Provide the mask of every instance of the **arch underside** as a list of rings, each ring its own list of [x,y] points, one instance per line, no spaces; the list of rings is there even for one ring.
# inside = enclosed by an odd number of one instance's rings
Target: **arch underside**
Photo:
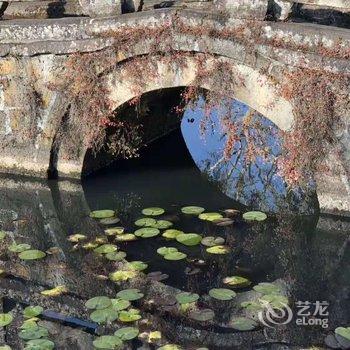
[[[162,59],[160,55],[150,55],[142,62],[148,66],[142,67],[147,74],[137,80],[129,74],[133,60],[129,60],[127,65],[119,64],[114,70],[103,77],[104,81],[110,94],[109,98],[111,109],[115,110],[132,99],[152,91],[187,86],[198,85],[198,74],[202,73],[198,70],[198,59],[201,63],[200,68],[209,72],[219,64],[224,67],[223,77],[233,75],[239,77],[232,80],[232,87],[229,91],[235,91],[232,97],[242,102],[269,119],[282,130],[291,130],[293,123],[293,114],[291,104],[279,95],[276,86],[270,82],[267,76],[252,68],[225,57],[204,55],[200,53],[194,54],[187,53],[179,60]],[[68,159],[61,151],[57,156],[57,171],[60,176],[81,177],[85,155],[88,149],[84,145],[76,159]],[[200,82],[199,87],[227,95],[227,91],[221,91],[223,85],[218,79],[215,74]]]

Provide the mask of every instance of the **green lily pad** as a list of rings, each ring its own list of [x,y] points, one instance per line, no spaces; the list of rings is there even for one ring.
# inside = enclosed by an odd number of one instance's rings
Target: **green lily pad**
[[[122,242],[133,241],[137,240],[137,238],[134,234],[128,233],[124,234],[121,234],[116,236],[115,240],[118,241]]]
[[[178,346],[180,345],[172,344],[167,344],[165,345],[160,347],[156,350],[182,350],[182,347]]]
[[[20,244],[12,243],[8,248],[9,251],[16,253],[20,253],[25,251],[31,249],[31,245],[23,243],[24,244]]]
[[[215,316],[215,314],[213,310],[209,309],[203,309],[199,310],[195,310],[190,312],[188,317],[194,320],[202,322],[206,322],[212,320]]]
[[[122,340],[118,337],[116,336],[112,336],[104,335],[99,337],[93,341],[93,344],[96,349],[112,350],[121,349],[123,345],[123,344]]]
[[[263,297],[259,298],[263,305],[267,303],[273,308],[280,309],[284,307],[289,304],[288,298],[282,295],[268,294],[270,295],[264,295]]]
[[[184,232],[179,230],[173,229],[167,229],[167,230],[163,232],[162,236],[165,238],[170,239],[176,239],[177,236],[181,234],[184,234]]]
[[[114,252],[108,253],[104,256],[109,260],[114,261],[120,261],[126,258],[127,254],[125,252],[121,251],[117,252]]]
[[[238,330],[239,331],[249,331],[253,330],[258,327],[258,323],[255,321],[251,319],[243,317],[239,317],[232,319],[230,322],[230,326],[234,329]]]
[[[231,277],[227,277],[223,279],[223,283],[233,287],[237,287],[237,288],[249,286],[251,283],[248,279],[240,276],[233,276]]]
[[[3,240],[7,235],[5,231],[0,230],[0,240]]]
[[[187,206],[182,208],[181,209],[182,213],[192,215],[199,215],[205,211],[205,209],[201,207],[195,206]]]
[[[117,330],[114,334],[115,336],[119,337],[122,341],[126,341],[131,340],[137,337],[139,333],[139,329],[134,327],[125,327]]]
[[[138,271],[142,271],[146,269],[147,269],[148,265],[145,263],[141,261],[134,261],[127,263],[127,268],[131,269],[132,270]]]
[[[0,346],[0,350],[12,350],[10,346],[6,345],[2,345],[4,346]]]
[[[272,283],[269,283],[263,282],[253,287],[254,290],[258,292],[266,295],[267,294],[278,294],[281,292],[280,287]]]
[[[77,243],[86,239],[87,238],[86,235],[80,234],[72,234],[74,235],[70,235],[67,239],[69,241],[73,243]]]
[[[207,213],[203,213],[198,216],[201,220],[211,221],[211,222],[216,220],[219,219],[224,218],[222,217],[224,216],[219,213],[213,212],[209,212]]]
[[[117,294],[117,297],[124,300],[129,301],[134,301],[143,298],[144,294],[141,293],[139,289],[126,289],[121,291],[120,290]]]
[[[119,311],[127,309],[131,304],[130,301],[121,299],[122,298],[117,298],[119,299],[111,299],[112,306],[115,310]]]
[[[264,307],[259,303],[255,301],[245,301],[247,302],[243,302],[240,304],[241,306],[242,307],[249,311],[256,312],[261,311]]]
[[[27,342],[25,347],[24,350],[50,350],[54,349],[55,345],[53,342],[47,339],[34,339]]]
[[[219,246],[208,247],[206,250],[206,252],[211,254],[222,255],[230,253],[231,250],[230,247],[222,245],[217,245]]]
[[[46,328],[39,326],[36,328],[29,328],[21,330],[18,335],[21,339],[26,340],[31,340],[48,337],[48,331]]]
[[[146,208],[142,210],[142,214],[146,215],[147,216],[158,216],[164,214],[165,210],[161,208],[157,207],[149,207],[151,208]]]
[[[157,221],[153,218],[142,218],[136,221],[135,220],[135,225],[141,227],[151,227],[156,224]]]
[[[154,228],[161,229],[167,229],[172,226],[173,226],[173,223],[167,220],[157,220],[155,224],[151,226]]]
[[[224,301],[231,300],[236,296],[236,293],[233,291],[229,289],[221,288],[214,288],[209,291],[209,295],[213,298]]]
[[[186,234],[185,233],[177,236],[176,239],[178,242],[183,244],[187,246],[193,246],[197,245],[201,242],[202,238],[202,236],[198,234],[194,233],[190,233]]]
[[[23,260],[34,260],[41,259],[45,257],[46,257],[46,253],[42,251],[38,250],[28,250],[24,251],[19,254],[19,258]]]
[[[82,247],[83,249],[90,250],[94,249],[99,246],[99,244],[95,242],[88,242],[82,245]]]
[[[111,218],[115,216],[115,211],[113,210],[95,210],[97,211],[93,211],[90,213],[90,217],[96,219],[100,219]]]
[[[95,322],[100,324],[105,323],[107,323],[115,321],[118,317],[118,310],[114,309],[111,305],[110,307],[93,311],[90,315],[91,320]]]
[[[258,211],[251,211],[243,214],[243,219],[247,221],[263,221],[267,219],[267,215],[265,213]]]
[[[344,338],[349,341],[350,341],[350,327],[339,327],[335,329],[335,334],[336,334]]]
[[[104,232],[107,234],[105,235],[111,236],[116,235],[120,235],[124,233],[125,229],[124,227],[113,227],[108,229],[107,228]]]
[[[130,279],[135,278],[137,275],[137,271],[131,270],[121,270],[117,271],[110,273],[109,278],[111,281],[115,282],[126,281]]]
[[[94,252],[100,254],[104,254],[111,253],[117,251],[118,247],[116,245],[110,244],[104,244],[94,249]]]
[[[120,219],[117,217],[109,217],[107,218],[101,219],[100,222],[102,225],[112,225],[116,224],[120,222]]]
[[[134,232],[135,236],[145,238],[149,238],[154,237],[160,234],[160,230],[156,228],[147,227],[139,229]]]
[[[98,296],[88,300],[85,304],[85,306],[89,309],[104,309],[110,306],[111,304],[111,299],[105,296]]]
[[[176,261],[184,259],[188,256],[184,253],[178,251],[176,252],[172,252],[165,255],[164,254],[164,259],[171,261]]]
[[[0,316],[0,327],[4,327],[12,323],[13,319],[13,318],[12,314],[8,313],[1,313]]]
[[[167,255],[168,254],[178,252],[178,249],[174,247],[161,247],[157,249],[157,253],[163,256]]]
[[[124,322],[133,322],[138,320],[141,319],[140,311],[136,309],[130,309],[129,311],[125,311],[125,310],[120,312],[118,317],[119,321]]]
[[[37,316],[41,314],[43,314],[42,313],[44,309],[40,306],[29,306],[24,309],[23,314],[25,318],[32,318]]]
[[[211,247],[215,246],[222,245],[225,243],[225,239],[221,237],[207,236],[202,239],[201,244],[205,245],[203,246]]]
[[[186,304],[195,302],[199,299],[199,295],[195,293],[185,292],[181,292],[175,296],[176,300],[180,303],[178,304]]]
[[[20,329],[37,329],[39,327],[37,323],[36,323],[39,319],[37,317],[33,317],[33,318],[28,319],[24,321],[22,325],[21,324]]]

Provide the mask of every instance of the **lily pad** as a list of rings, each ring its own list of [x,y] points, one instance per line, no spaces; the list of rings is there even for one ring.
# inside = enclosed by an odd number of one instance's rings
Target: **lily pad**
[[[176,300],[180,303],[178,304],[186,304],[195,302],[199,299],[199,295],[195,293],[185,292],[181,292],[175,296]]]
[[[348,340],[349,342],[350,340],[350,327],[344,328],[346,327],[339,327],[335,329],[335,333]]]
[[[115,282],[126,281],[130,279],[135,278],[137,275],[137,271],[131,270],[121,270],[117,271],[110,273],[109,278],[111,281]]]
[[[178,249],[174,247],[161,247],[157,249],[157,253],[163,256],[167,255],[168,254],[178,252]]]
[[[181,234],[184,234],[184,232],[179,230],[173,229],[167,229],[167,230],[163,232],[162,236],[165,238],[170,239],[176,239],[177,236]]]
[[[68,237],[68,241],[69,241],[73,243],[77,243],[81,241],[86,240],[86,235],[80,234],[73,234]]]
[[[2,345],[1,347],[0,345],[0,350],[12,350],[10,346],[6,345]]]
[[[238,330],[239,331],[249,331],[253,330],[258,327],[258,323],[255,321],[251,319],[243,317],[239,317],[232,319],[230,322],[230,326],[234,329]]]
[[[88,300],[85,304],[85,306],[89,309],[104,309],[110,306],[111,306],[111,299],[105,296],[98,296]]]
[[[263,221],[267,219],[267,215],[264,213],[260,211],[251,211],[243,214],[243,219],[247,221]]]
[[[139,329],[134,327],[125,327],[117,330],[114,334],[115,336],[119,337],[122,341],[126,341],[131,340],[137,337],[139,333]]]
[[[118,241],[122,242],[133,241],[137,240],[137,238],[134,234],[128,233],[124,234],[121,234],[116,236],[115,240]]]
[[[233,287],[237,287],[237,288],[249,286],[251,283],[248,279],[240,276],[233,276],[231,277],[227,277],[223,279],[223,283]]]
[[[230,247],[222,245],[217,245],[219,246],[208,247],[205,251],[211,254],[222,255],[230,253],[231,250]]]
[[[161,208],[157,207],[149,207],[151,208],[146,208],[142,210],[142,214],[146,215],[147,216],[158,216],[164,214],[165,210]]]
[[[107,323],[115,321],[118,317],[118,310],[114,309],[111,305],[110,307],[93,311],[90,315],[91,320],[95,322],[100,324],[105,323]]]
[[[25,318],[32,318],[37,316],[41,314],[43,314],[42,313],[44,309],[40,306],[29,306],[24,309],[23,314]]]
[[[29,328],[21,330],[18,335],[21,339],[28,340],[32,340],[46,337],[50,334],[48,334],[48,330],[46,328],[39,326],[36,328]]]
[[[136,221],[135,220],[135,225],[141,227],[151,227],[156,224],[157,221],[155,219],[151,218],[142,218],[140,219]]]
[[[111,218],[115,216],[115,211],[113,210],[95,210],[97,211],[93,211],[90,213],[90,217],[96,219],[100,219]]]
[[[99,244],[95,242],[89,242],[82,245],[82,247],[83,249],[90,250],[94,249],[99,246]]]
[[[108,253],[104,256],[109,260],[114,261],[120,261],[126,258],[127,254],[125,252],[121,251],[117,252],[114,252]]]
[[[178,251],[176,252],[172,252],[165,255],[164,254],[164,259],[171,261],[176,261],[184,259],[188,256],[184,253]]]
[[[12,243],[8,248],[9,251],[16,253],[20,253],[25,251],[31,249],[31,245],[23,243],[21,244]]]
[[[127,263],[127,268],[131,269],[132,270],[138,271],[142,271],[146,269],[147,269],[148,265],[145,263],[141,261],[134,261]]]
[[[222,217],[224,216],[219,213],[213,212],[209,212],[207,213],[203,213],[198,216],[201,220],[211,221],[211,222],[216,220],[219,219],[224,218]]]
[[[183,244],[187,246],[193,246],[197,245],[201,242],[202,238],[202,236],[198,234],[194,233],[190,233],[186,234],[185,233],[177,236],[176,239],[178,242]]]
[[[245,301],[247,302],[243,302],[240,304],[241,306],[242,307],[249,311],[256,312],[263,310],[264,307],[259,302],[253,301]]]
[[[102,225],[112,225],[116,224],[121,221],[120,220],[118,217],[109,217],[107,218],[101,219],[100,222]]]
[[[182,208],[181,209],[182,213],[190,215],[199,215],[205,211],[205,209],[201,207],[195,206],[187,206]]]
[[[194,320],[202,322],[206,322],[212,320],[215,316],[215,314],[213,310],[209,309],[202,309],[200,310],[196,310],[192,311],[189,313],[189,317]]]
[[[51,289],[42,291],[41,294],[45,296],[56,297],[61,295],[67,292],[68,292],[68,290],[66,286],[62,285]]]
[[[118,317],[119,321],[124,322],[133,322],[138,320],[141,319],[140,311],[136,309],[130,309],[129,311],[125,311],[125,310],[120,312]]]
[[[117,251],[118,247],[116,245],[110,244],[104,244],[94,249],[94,252],[100,254],[104,254],[111,253]]]
[[[125,230],[124,227],[114,227],[107,229],[104,231],[108,236],[119,235],[123,234]]]
[[[266,295],[267,294],[278,294],[281,292],[280,287],[272,283],[269,283],[263,282],[253,287],[254,290],[258,292]]]
[[[55,345],[53,342],[47,339],[34,339],[27,342],[25,347],[24,350],[50,350],[54,349]]]
[[[182,347],[178,346],[180,345],[172,344],[167,344],[165,345],[160,347],[156,350],[182,350]]]
[[[28,250],[24,251],[19,254],[19,258],[23,260],[36,260],[41,259],[45,257],[46,257],[46,253],[42,251],[38,250]]]
[[[221,288],[214,288],[209,291],[209,295],[213,298],[224,301],[231,300],[236,296],[236,293],[233,291],[229,289]]]
[[[12,323],[13,319],[13,318],[12,314],[8,313],[3,313],[1,314],[0,315],[0,327],[4,327]]]
[[[131,304],[130,301],[121,299],[122,298],[117,298],[119,299],[111,299],[112,306],[115,310],[119,311],[127,309]]]
[[[263,305],[267,303],[273,308],[280,309],[284,307],[289,304],[288,298],[282,295],[268,294],[270,295],[264,295],[263,297],[259,298]]]
[[[149,238],[154,237],[160,234],[160,230],[156,228],[147,227],[139,229],[134,232],[135,236],[145,238]]]
[[[117,293],[117,297],[124,300],[129,301],[134,301],[143,298],[144,294],[139,291],[141,290],[137,289],[127,289],[120,291]]]
[[[3,240],[7,235],[5,231],[0,230],[0,240]]]
[[[211,247],[219,245],[223,245],[225,243],[225,239],[221,237],[207,236],[208,237],[204,237],[201,242],[204,246]]]
[[[173,226],[173,223],[167,220],[157,220],[155,224],[151,226],[154,228],[161,229],[167,229],[172,226]]]
[[[93,343],[94,347],[97,349],[113,350],[120,349],[122,348],[123,344],[122,340],[118,337],[117,336],[113,336],[103,335],[94,340]]]

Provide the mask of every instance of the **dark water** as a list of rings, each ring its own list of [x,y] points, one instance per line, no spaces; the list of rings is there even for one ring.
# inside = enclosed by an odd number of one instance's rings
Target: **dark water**
[[[66,317],[63,322],[49,314],[47,316],[56,332],[51,337],[58,349],[91,349],[91,335],[95,330],[93,325],[79,324],[71,317],[90,322],[83,303],[89,298],[98,295],[114,296],[119,287],[98,277],[115,270],[114,264],[80,248],[67,241],[69,234],[82,233],[92,238],[103,234],[103,227],[88,217],[89,210],[116,209],[126,232],[135,231],[134,221],[141,217],[142,208],[156,206],[167,210],[163,217],[174,223],[174,228],[189,232],[223,237],[233,252],[222,257],[207,254],[203,246],[189,247],[159,237],[117,244],[126,253],[128,261],[140,260],[148,264],[147,272],[161,271],[170,277],[162,283],[183,290],[205,295],[211,288],[223,287],[223,277],[237,275],[249,278],[253,283],[280,281],[286,288],[292,309],[296,316],[298,301],[314,303],[325,300],[328,304],[328,327],[295,324],[295,318],[287,325],[278,325],[263,332],[261,327],[250,335],[245,334],[243,343],[237,343],[237,332],[223,326],[232,314],[243,314],[239,308],[201,301],[204,307],[214,308],[216,313],[215,324],[204,328],[178,317],[153,311],[154,325],[150,330],[161,330],[168,342],[180,344],[186,349],[195,349],[205,345],[210,349],[297,349],[324,345],[324,338],[337,327],[350,325],[350,257],[349,234],[350,222],[333,217],[315,216],[286,216],[270,215],[265,222],[249,224],[238,218],[232,226],[220,227],[180,213],[181,206],[198,205],[215,212],[230,208],[244,211],[248,210],[224,195],[199,172],[187,150],[179,130],[143,150],[139,159],[117,162],[108,169],[85,179],[81,185],[63,182],[38,182],[15,178],[2,178],[0,192],[0,229],[11,231],[9,241],[15,239],[17,243],[30,243],[33,247],[44,250],[54,246],[59,247],[60,252],[37,262],[23,262],[7,251],[7,241],[3,242],[0,254],[0,268],[8,272],[7,277],[0,279],[0,289],[7,312],[14,307],[17,311],[29,304],[39,304]],[[160,246],[174,246],[188,255],[188,259],[174,262],[165,261],[156,251]],[[68,295],[49,300],[39,297],[37,291],[62,284],[69,288]],[[0,345],[6,341],[15,349],[22,349],[22,344],[16,336],[18,324],[6,328],[5,338],[0,338]],[[67,338],[73,328],[75,333],[72,338],[81,340],[79,344]],[[131,348],[136,349],[142,345],[135,340]],[[191,333],[188,329],[189,325],[196,330]],[[204,260],[204,264],[198,264],[198,259]],[[239,291],[250,291],[251,287]]]

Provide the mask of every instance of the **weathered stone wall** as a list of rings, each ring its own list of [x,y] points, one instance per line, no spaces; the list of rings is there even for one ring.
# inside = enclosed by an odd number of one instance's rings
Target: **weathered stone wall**
[[[0,171],[45,177],[50,166],[52,147],[55,135],[67,109],[67,103],[59,92],[54,91],[49,87],[60,79],[64,62],[72,52],[90,52],[113,47],[116,39],[108,34],[121,28],[151,28],[166,26],[173,21],[175,16],[194,29],[201,27],[230,30],[234,32],[244,27],[247,42],[255,40],[251,20],[228,18],[224,21],[215,14],[199,12],[192,10],[175,10],[165,9],[110,18],[72,18],[30,21],[25,20],[0,22],[0,144],[2,150],[0,156]],[[173,26],[171,47],[175,52],[189,53],[185,67],[162,63],[152,51],[152,38],[134,43],[132,47],[116,52],[120,63],[142,55],[150,55],[146,69],[156,70],[154,81],[142,81],[139,88],[142,93],[164,88],[190,85],[197,76],[193,61],[194,54],[212,54],[213,58],[206,61],[208,67],[215,61],[225,62],[242,76],[242,83],[234,87],[237,98],[263,114],[285,131],[293,126],[293,106],[277,93],[271,81],[281,82],[289,70],[296,67],[311,68],[342,74],[350,74],[350,61],[344,58],[350,45],[350,33],[346,30],[305,24],[254,22],[260,29],[260,40],[254,45],[246,45],[234,38],[218,38],[181,32],[180,28]],[[324,210],[335,210],[350,211],[349,190],[349,160],[346,152],[349,148],[349,116],[344,112],[343,118],[342,151],[330,150],[333,155],[330,170],[319,177],[321,206]],[[114,109],[133,98],[135,94],[123,72],[118,68],[102,78],[110,91]],[[76,159],[68,159],[63,150],[58,156],[57,169],[62,176],[76,177],[80,176],[86,149],[81,148]],[[159,43],[159,52],[170,49]],[[216,84],[209,81],[205,88],[210,89]]]

